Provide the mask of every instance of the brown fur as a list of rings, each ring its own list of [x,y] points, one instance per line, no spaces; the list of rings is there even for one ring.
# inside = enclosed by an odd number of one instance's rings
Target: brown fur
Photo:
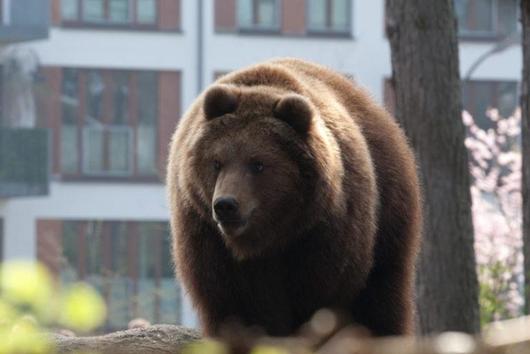
[[[247,325],[259,325],[272,335],[290,335],[319,308],[328,307],[346,311],[355,322],[365,326],[376,335],[408,334],[413,331],[413,289],[414,267],[419,241],[421,219],[418,184],[413,156],[402,132],[389,114],[375,103],[364,91],[340,75],[320,66],[294,59],[283,59],[263,63],[226,75],[196,100],[179,124],[172,141],[168,169],[168,184],[175,260],[179,277],[189,292],[198,311],[205,335],[215,335],[227,319],[236,318]],[[239,233],[217,227],[211,205],[218,196],[231,195],[238,200],[241,214],[248,217],[248,225]],[[252,172],[254,158],[264,165],[263,172]]]

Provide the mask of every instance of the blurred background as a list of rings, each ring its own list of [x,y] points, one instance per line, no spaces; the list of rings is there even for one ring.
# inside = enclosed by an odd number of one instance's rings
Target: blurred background
[[[363,86],[392,112],[390,49],[385,34],[384,0],[0,0],[0,260],[22,259],[42,261],[61,282],[87,281],[100,291],[110,311],[103,332],[125,328],[131,319],[142,318],[154,323],[177,323],[196,327],[196,318],[187,298],[175,280],[172,267],[164,179],[168,143],[180,116],[203,89],[224,73],[273,57],[292,56],[314,61],[337,70]],[[454,0],[459,27],[460,63],[464,104],[479,129],[487,132],[501,117],[511,117],[517,111],[521,70],[520,25],[517,0]],[[515,316],[521,312],[522,274],[520,254],[520,189],[506,207],[495,201],[495,191],[474,194],[474,215],[479,266],[491,266],[481,284],[481,307],[490,306],[484,321]],[[517,135],[509,151],[520,151]],[[503,284],[487,285],[497,275]],[[497,108],[493,117],[489,108]],[[492,256],[501,251],[501,259]]]

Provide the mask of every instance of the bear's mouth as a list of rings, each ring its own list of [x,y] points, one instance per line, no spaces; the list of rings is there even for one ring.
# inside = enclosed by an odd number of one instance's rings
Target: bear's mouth
[[[241,235],[247,225],[247,219],[243,219],[239,218],[237,219],[233,219],[227,220],[217,221],[217,225],[221,232],[227,236],[237,236]]]

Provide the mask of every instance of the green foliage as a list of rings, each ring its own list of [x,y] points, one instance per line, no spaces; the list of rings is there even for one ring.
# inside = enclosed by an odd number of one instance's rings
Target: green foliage
[[[510,318],[510,310],[507,304],[508,302],[504,295],[510,293],[510,283],[506,276],[507,272],[509,272],[509,268],[500,262],[496,262],[489,265],[480,265],[478,268],[478,272],[480,283],[480,296],[479,300],[480,308],[480,314],[481,324],[484,325],[496,321],[508,318]]]
[[[288,352],[284,349],[272,346],[268,346],[261,345],[254,347],[250,354],[288,354]]]
[[[201,340],[203,341],[194,342],[189,344],[184,347],[182,353],[185,354],[228,354],[228,348],[222,343],[218,341],[212,340]]]
[[[45,267],[37,264],[21,261],[15,261],[4,264],[0,269],[0,288],[3,299],[9,304],[25,307],[33,314],[37,315],[41,318],[49,316],[50,305],[53,301],[53,296],[52,279]]]
[[[67,327],[76,329],[83,332],[87,332],[97,327],[104,322],[106,315],[106,311],[105,304],[98,293],[94,289],[87,285],[82,283],[77,283],[70,287],[63,295],[62,303],[63,305],[59,320],[61,324]]]
[[[45,335],[45,329],[51,327],[59,325],[79,332],[89,332],[102,324],[106,315],[105,304],[97,292],[88,285],[79,283],[57,291],[54,280],[45,267],[36,263],[21,261],[15,261],[2,264],[0,268],[0,354],[17,353],[50,353],[54,351],[54,346],[49,337]]]

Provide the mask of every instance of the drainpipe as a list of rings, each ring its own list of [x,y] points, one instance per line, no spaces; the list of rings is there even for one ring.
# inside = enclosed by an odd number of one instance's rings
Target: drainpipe
[[[203,47],[203,31],[204,33],[203,24],[203,0],[198,0],[197,3],[197,94],[201,94],[203,87],[203,72],[204,68]]]

